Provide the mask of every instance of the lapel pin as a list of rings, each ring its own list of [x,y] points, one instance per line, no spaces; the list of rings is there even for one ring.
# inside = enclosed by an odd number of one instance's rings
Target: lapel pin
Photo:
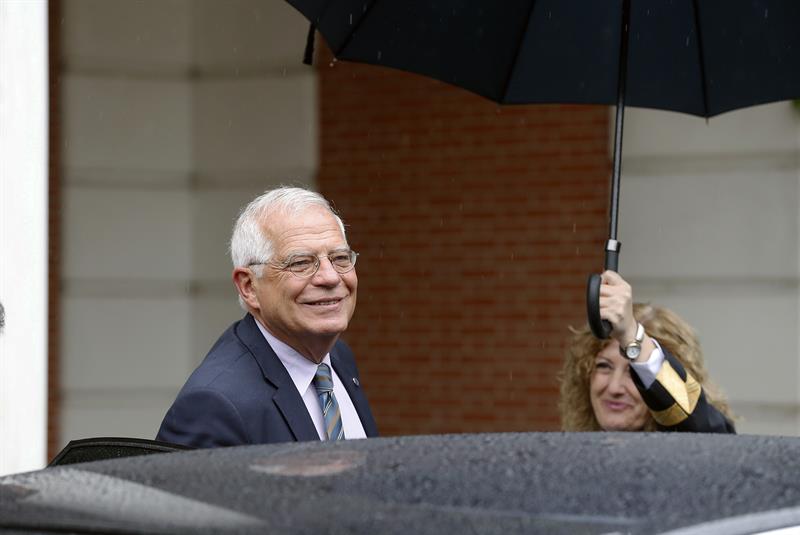
[[[352,378],[353,383],[357,386],[361,385],[360,384],[358,379],[354,377],[355,378]]]

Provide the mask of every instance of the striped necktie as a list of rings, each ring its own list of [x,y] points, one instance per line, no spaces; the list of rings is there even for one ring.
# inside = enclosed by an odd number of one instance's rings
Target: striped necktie
[[[345,439],[339,406],[333,392],[333,384],[331,370],[327,364],[320,363],[314,378],[314,385],[317,391],[321,406],[324,420],[327,437],[330,440],[341,440]]]

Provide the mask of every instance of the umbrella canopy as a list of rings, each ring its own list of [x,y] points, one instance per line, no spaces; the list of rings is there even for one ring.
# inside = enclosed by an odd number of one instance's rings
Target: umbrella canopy
[[[617,104],[623,0],[596,1],[592,0],[404,0],[400,2],[369,0],[287,0],[317,27],[337,58],[391,67],[426,75],[466,89],[497,102],[509,104],[552,103]],[[800,96],[800,3],[795,0],[631,0],[626,105],[662,109],[708,117],[743,107]]]
[[[337,58],[396,68],[429,76],[506,104],[557,103],[613,104],[617,107],[605,269],[618,270],[617,214],[620,185],[623,114],[626,105],[675,111],[705,117],[741,108],[800,96],[800,0],[405,0],[396,2],[372,0],[287,0],[321,32]],[[611,326],[599,318],[600,275],[591,275],[587,291],[587,310],[592,331],[600,338],[609,338]]]

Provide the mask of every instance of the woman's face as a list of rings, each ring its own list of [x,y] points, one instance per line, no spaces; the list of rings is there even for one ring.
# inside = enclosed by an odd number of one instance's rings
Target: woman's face
[[[609,431],[637,431],[642,430],[650,417],[648,410],[633,382],[628,361],[619,353],[619,345],[617,341],[610,341],[596,356],[590,382],[590,396],[594,414],[602,429]]]

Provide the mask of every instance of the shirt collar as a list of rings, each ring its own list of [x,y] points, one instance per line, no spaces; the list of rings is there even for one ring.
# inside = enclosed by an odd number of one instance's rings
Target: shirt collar
[[[310,361],[290,346],[278,339],[264,327],[258,319],[254,315],[255,322],[258,328],[288,372],[298,391],[303,396],[312,384],[317,371],[318,365]],[[330,358],[330,353],[327,353],[322,361],[332,368]]]

